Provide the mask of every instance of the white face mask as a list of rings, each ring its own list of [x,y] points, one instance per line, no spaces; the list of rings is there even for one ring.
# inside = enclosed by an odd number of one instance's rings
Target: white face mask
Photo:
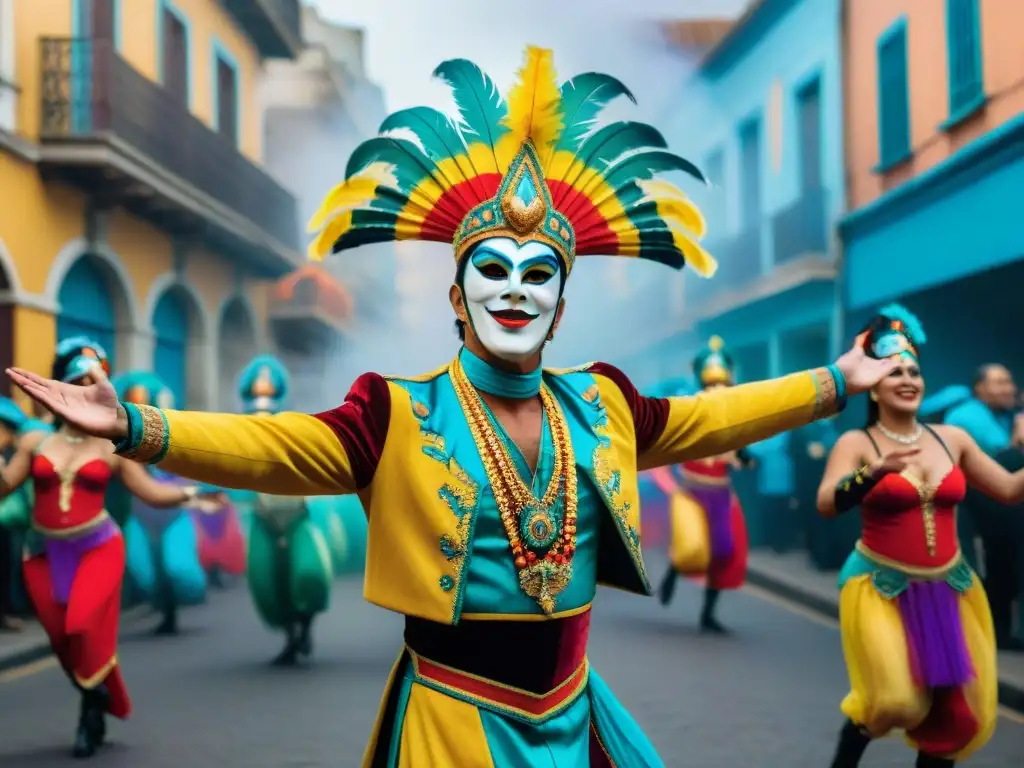
[[[482,241],[474,251],[465,269],[462,289],[473,330],[485,348],[497,357],[513,362],[519,362],[530,357],[541,349],[553,325],[561,292],[562,280],[558,257],[550,247],[537,241],[520,245],[510,238],[493,238]]]

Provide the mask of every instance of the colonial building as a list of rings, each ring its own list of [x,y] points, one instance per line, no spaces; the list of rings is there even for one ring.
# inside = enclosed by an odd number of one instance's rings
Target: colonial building
[[[719,260],[719,272],[710,282],[684,272],[683,285],[672,284],[665,335],[703,342],[712,334],[723,335],[736,355],[742,380],[759,379],[818,364],[836,351],[836,246],[830,233],[844,210],[840,0],[762,0],[755,2],[701,58],[667,121],[669,143],[703,168],[711,186],[689,188],[705,213],[709,230],[703,244]]]
[[[1024,321],[1018,286],[1024,283],[1024,234],[1017,201],[1024,182],[1024,71],[1018,31],[1024,20],[1024,5],[993,0],[894,0],[884,3],[846,2],[845,76],[848,122],[847,143],[850,213],[840,227],[845,250],[847,337],[856,332],[877,305],[897,298],[921,317],[930,338],[926,367],[929,387],[969,382],[974,366],[990,361],[1008,364],[1020,380],[1024,375],[1024,352],[1014,333]]]
[[[263,114],[254,93],[264,58],[293,58],[301,49],[298,0],[0,0],[0,174],[4,203],[0,208],[0,258],[5,309],[0,315],[0,365],[14,364],[46,372],[57,338],[87,333],[109,348],[116,370],[155,367],[188,407],[212,407],[246,358],[265,347],[268,294],[272,282],[302,264],[295,198],[263,169]]]

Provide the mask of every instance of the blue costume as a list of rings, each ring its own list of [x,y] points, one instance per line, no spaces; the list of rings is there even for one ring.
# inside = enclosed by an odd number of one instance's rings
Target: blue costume
[[[157,630],[158,634],[174,634],[177,630],[178,607],[200,604],[206,595],[206,577],[198,556],[198,538],[195,524],[187,507],[156,509],[134,497],[131,501],[131,513],[123,526],[126,544],[126,563],[128,572],[137,588],[163,615],[163,620]],[[113,383],[122,401],[168,408],[174,405],[174,393],[152,372],[133,371],[116,376]],[[160,482],[185,485],[183,481],[155,467],[148,470]]]

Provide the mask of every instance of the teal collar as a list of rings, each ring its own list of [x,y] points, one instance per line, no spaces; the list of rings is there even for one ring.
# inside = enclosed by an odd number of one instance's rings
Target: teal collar
[[[497,369],[463,347],[459,354],[459,360],[469,382],[478,390],[500,397],[512,399],[525,399],[539,395],[542,377],[542,369],[539,365],[533,372],[525,374],[513,373]]]

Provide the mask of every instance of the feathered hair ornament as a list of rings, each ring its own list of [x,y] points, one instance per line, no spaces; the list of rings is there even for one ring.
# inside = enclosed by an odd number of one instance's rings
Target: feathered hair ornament
[[[350,157],[344,181],[330,192],[308,226],[317,235],[309,249],[313,259],[365,244],[398,240],[452,242],[457,264],[478,241],[495,236],[544,242],[555,250],[569,273],[577,255],[613,255],[643,258],[681,269],[687,263],[704,277],[712,275],[717,263],[698,243],[706,231],[701,211],[674,185],[654,175],[679,170],[703,182],[704,178],[695,165],[667,151],[667,142],[657,130],[643,123],[623,121],[596,128],[598,115],[610,101],[622,95],[636,102],[622,82],[607,74],[584,73],[558,86],[552,51],[529,46],[516,83],[504,100],[492,79],[473,63],[460,59],[443,62],[433,73],[452,88],[459,113],[454,119],[429,106],[405,109],[388,116],[380,127],[380,135],[361,144]]]
[[[694,359],[692,365],[693,371],[699,384],[703,387],[721,384],[732,385],[734,375],[734,362],[721,337],[715,335],[710,338],[705,348]]]
[[[916,316],[900,304],[893,303],[881,308],[865,329],[864,348],[869,355],[879,359],[899,355],[908,355],[916,361],[920,360],[919,348],[927,342],[927,337],[920,321]]]

